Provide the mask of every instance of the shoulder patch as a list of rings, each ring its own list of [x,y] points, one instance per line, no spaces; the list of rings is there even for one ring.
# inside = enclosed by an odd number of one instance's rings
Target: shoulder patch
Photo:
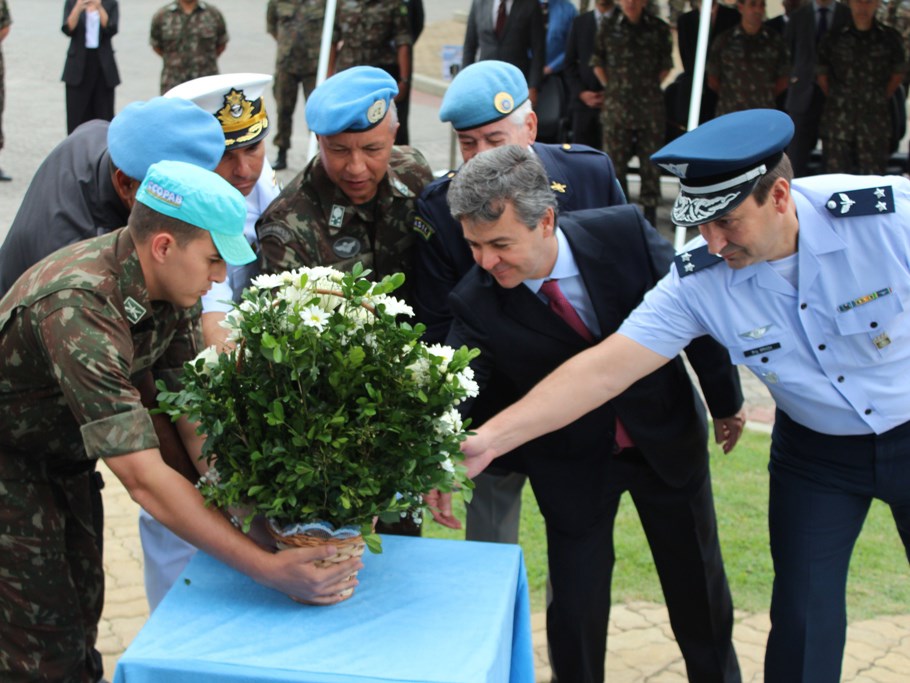
[[[282,225],[275,223],[271,223],[263,226],[257,229],[258,238],[261,240],[269,237],[277,239],[281,244],[287,244],[293,240],[293,234],[291,230]]]
[[[674,260],[680,277],[686,277],[706,268],[716,265],[722,262],[722,258],[709,253],[707,245],[703,245],[695,249],[677,255]]]
[[[895,212],[892,186],[885,186],[839,192],[834,192],[824,206],[832,216],[838,217],[875,215]]]
[[[428,240],[435,234],[435,230],[426,219],[418,215],[414,217],[413,226],[413,230]]]

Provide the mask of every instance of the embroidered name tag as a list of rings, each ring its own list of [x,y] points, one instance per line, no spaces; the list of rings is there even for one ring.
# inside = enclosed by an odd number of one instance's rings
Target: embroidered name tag
[[[838,312],[846,312],[852,309],[892,293],[892,288],[888,287],[858,298],[840,305],[838,307]]]
[[[762,354],[782,348],[780,343],[773,343],[767,345],[744,351],[744,355],[746,358]]]

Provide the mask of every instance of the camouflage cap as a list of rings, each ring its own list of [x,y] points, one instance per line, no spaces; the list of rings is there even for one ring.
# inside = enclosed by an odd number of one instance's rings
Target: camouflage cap
[[[186,162],[212,171],[219,164],[224,152],[224,137],[218,124],[192,103],[184,99],[157,97],[150,100],[133,102],[116,115],[109,126],[107,138],[108,148],[113,163],[128,176],[137,180],[144,178],[150,166],[159,161],[170,160]]]
[[[305,113],[309,129],[318,135],[328,136],[346,132],[361,132],[373,128],[385,118],[390,102],[398,93],[397,83],[388,73],[379,68],[367,66],[357,66],[340,72],[329,78],[316,88],[308,98]]]
[[[224,146],[229,150],[253,145],[267,135],[269,122],[262,96],[263,91],[273,80],[271,75],[255,73],[236,73],[206,76],[181,83],[165,93],[164,97],[188,99],[217,119],[224,132]]]
[[[243,234],[247,211],[246,202],[242,194],[217,174],[183,162],[175,161],[162,161],[151,166],[136,194],[137,201],[160,213],[208,231],[223,259],[230,265],[243,265],[254,261],[256,256]]]
[[[462,131],[481,127],[500,120],[510,115],[529,98],[529,90],[526,79],[522,71],[512,64],[495,60],[484,60],[470,65],[459,72],[450,85],[443,98],[439,113],[440,121],[450,122],[455,130]]]

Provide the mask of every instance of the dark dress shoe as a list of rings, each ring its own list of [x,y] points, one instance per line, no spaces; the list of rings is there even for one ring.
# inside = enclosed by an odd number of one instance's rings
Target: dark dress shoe
[[[0,169],[0,182],[7,182],[12,180],[12,177],[8,175]]]
[[[283,170],[287,168],[286,150],[280,148],[276,159],[272,166],[274,170]]]

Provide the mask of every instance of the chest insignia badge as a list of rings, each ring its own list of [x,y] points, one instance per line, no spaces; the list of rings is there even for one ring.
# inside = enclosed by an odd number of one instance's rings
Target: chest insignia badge
[[[873,342],[878,349],[882,349],[891,344],[890,338],[887,333],[883,332],[873,338]]]
[[[765,336],[767,333],[773,326],[772,324],[768,324],[756,328],[752,330],[742,333],[739,336],[744,339],[755,340],[759,339]]]
[[[344,236],[339,239],[332,245],[332,249],[336,256],[342,259],[352,258],[361,252],[361,242],[356,238],[349,236]]]

